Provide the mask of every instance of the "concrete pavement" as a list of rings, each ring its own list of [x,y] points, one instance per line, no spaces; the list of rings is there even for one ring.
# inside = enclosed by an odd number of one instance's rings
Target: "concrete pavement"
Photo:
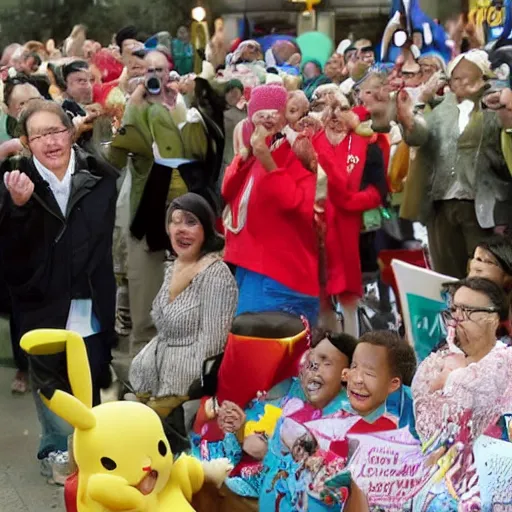
[[[10,391],[10,386],[15,370],[0,367],[0,512],[64,512],[63,488],[48,485],[39,472],[39,466],[36,456],[39,440],[40,430],[32,397],[30,394],[23,396],[13,396]]]

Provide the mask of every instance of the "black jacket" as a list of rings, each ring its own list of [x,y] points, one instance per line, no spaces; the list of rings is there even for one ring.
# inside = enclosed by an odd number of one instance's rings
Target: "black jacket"
[[[0,185],[0,260],[13,301],[13,305],[19,313],[21,334],[37,328],[65,328],[72,299],[87,298],[92,299],[94,311],[100,323],[103,338],[108,344],[114,341],[115,301],[116,288],[113,269],[112,250],[112,240],[115,217],[116,195],[116,174],[109,166],[75,147],[76,163],[66,217],[64,218],[47,182],[40,176],[31,159],[23,158],[4,162],[0,169],[1,175],[10,170],[18,169],[28,175],[35,184],[34,196],[21,208],[13,204],[2,179]]]

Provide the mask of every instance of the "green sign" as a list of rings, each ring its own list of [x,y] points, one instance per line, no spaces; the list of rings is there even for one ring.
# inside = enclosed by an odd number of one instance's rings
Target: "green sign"
[[[425,359],[439,342],[446,338],[446,329],[440,313],[447,308],[445,301],[438,301],[430,299],[417,295],[409,293],[407,298],[412,329],[413,343],[419,361]]]

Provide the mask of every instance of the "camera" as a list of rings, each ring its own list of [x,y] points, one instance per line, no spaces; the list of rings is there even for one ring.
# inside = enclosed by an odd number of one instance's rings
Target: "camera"
[[[153,75],[146,78],[145,82],[145,86],[147,91],[150,95],[158,95],[161,93],[162,87],[160,79],[156,76]]]

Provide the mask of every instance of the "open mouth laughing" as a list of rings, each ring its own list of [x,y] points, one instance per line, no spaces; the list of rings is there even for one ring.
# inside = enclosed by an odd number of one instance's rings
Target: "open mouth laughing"
[[[349,388],[348,387],[347,391],[349,398],[351,401],[355,401],[357,404],[362,405],[368,402],[371,396],[370,394],[362,390],[355,391]]]
[[[306,388],[309,395],[314,395],[318,393],[320,391],[324,384],[322,379],[318,377],[314,377],[308,381]]]
[[[193,241],[187,238],[182,238],[180,237],[176,239],[176,243],[179,248],[183,250],[189,249],[193,244]]]

